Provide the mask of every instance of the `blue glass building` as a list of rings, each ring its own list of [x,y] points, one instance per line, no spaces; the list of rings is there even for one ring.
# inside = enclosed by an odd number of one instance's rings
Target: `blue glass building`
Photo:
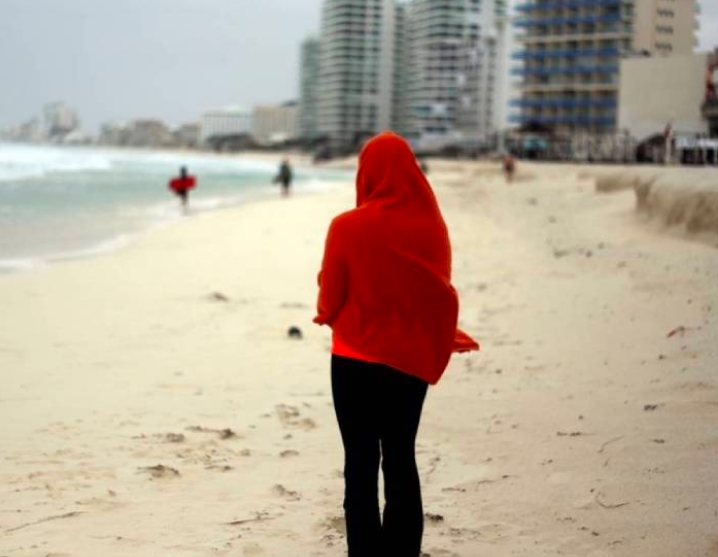
[[[518,124],[546,127],[569,132],[580,129],[595,132],[610,132],[616,130],[620,58],[633,52],[635,0],[530,0],[516,7],[519,15],[514,24],[522,31],[518,38],[523,47],[512,56],[523,61],[522,67],[513,71],[521,81],[521,98],[512,100],[512,105],[520,110],[515,119]]]

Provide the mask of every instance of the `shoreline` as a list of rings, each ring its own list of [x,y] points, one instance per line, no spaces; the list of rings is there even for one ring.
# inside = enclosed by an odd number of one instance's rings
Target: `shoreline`
[[[176,217],[166,219],[158,222],[150,223],[141,229],[124,231],[111,238],[100,240],[86,247],[68,251],[58,251],[41,255],[22,257],[0,258],[0,278],[4,276],[19,273],[27,273],[75,261],[86,260],[108,256],[132,247],[145,238],[163,230],[184,224],[193,219],[215,213],[235,210],[249,204],[265,203],[273,201],[277,194],[262,193],[243,200],[220,205],[211,208],[192,211],[191,206],[189,213],[182,213],[179,209]],[[322,184],[322,189],[296,192],[296,187],[291,197],[302,197],[322,194],[333,189],[345,187],[345,183],[328,181]]]
[[[268,165],[269,157],[256,156],[240,157],[222,157],[204,156],[198,151],[191,162],[206,165],[199,175],[206,175],[208,189],[201,187],[199,193],[191,200],[189,213],[184,213],[171,196],[158,196],[154,199],[144,198],[141,189],[138,197],[108,202],[98,209],[110,222],[109,226],[93,226],[93,221],[88,220],[85,229],[76,228],[63,242],[60,238],[53,240],[42,232],[42,226],[58,225],[64,219],[75,219],[79,213],[65,213],[63,207],[59,205],[56,219],[46,211],[35,216],[28,210],[31,219],[23,241],[14,250],[9,239],[0,262],[0,274],[25,272],[71,260],[94,257],[122,249],[153,231],[197,215],[264,200],[279,195],[279,188],[274,186],[258,187],[256,177],[244,177],[245,172],[256,173],[257,169],[249,170],[235,169],[239,182],[233,191],[222,185],[222,172],[232,173],[214,167],[214,161],[226,161],[237,164]],[[73,147],[49,146],[65,153],[64,158],[55,161],[52,155],[47,155],[48,162],[43,158],[37,169],[28,167],[28,171],[44,173],[36,175],[22,175],[14,180],[10,179],[7,206],[0,207],[11,213],[14,203],[24,203],[23,198],[12,192],[20,192],[26,180],[31,187],[29,191],[40,195],[44,186],[58,180],[98,181],[102,185],[119,167],[121,172],[129,165],[138,164],[146,166],[146,170],[133,170],[129,172],[147,172],[147,179],[157,180],[151,173],[158,162],[117,158],[136,154],[160,157],[178,157],[178,152],[168,151],[95,149],[107,168],[97,169],[91,166],[86,169],[65,170],[65,166],[74,164],[78,156],[92,152],[82,146],[73,155]],[[301,161],[297,161],[293,195],[300,196],[334,187],[343,180],[343,170],[307,166]],[[10,218],[7,222],[7,239],[21,233],[22,221]],[[122,190],[122,179],[119,180],[107,194]],[[45,158],[44,152],[31,150],[22,156],[26,158],[34,153]],[[88,216],[97,209],[90,206],[86,211]],[[271,182],[267,169],[267,185]],[[128,176],[127,180],[136,180],[135,176]],[[0,182],[0,189],[7,185]]]

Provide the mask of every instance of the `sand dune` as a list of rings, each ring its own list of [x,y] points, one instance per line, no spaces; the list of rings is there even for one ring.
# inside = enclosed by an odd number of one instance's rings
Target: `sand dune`
[[[598,167],[582,171],[582,177],[594,179],[596,191],[600,193],[612,193],[625,190],[633,189],[636,196],[636,210],[666,226],[692,234],[718,233],[718,170],[702,168],[660,167]]]

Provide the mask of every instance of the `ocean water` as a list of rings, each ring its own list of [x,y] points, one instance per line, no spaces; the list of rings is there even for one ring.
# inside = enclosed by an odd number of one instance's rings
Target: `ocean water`
[[[121,248],[153,228],[203,212],[279,195],[279,188],[271,184],[280,163],[279,155],[276,163],[207,155],[164,152],[144,152],[46,146],[30,146],[0,143],[0,273],[33,268],[69,259],[87,257]],[[298,194],[325,189],[340,181],[352,178],[347,171],[295,170],[294,192]],[[190,211],[184,215],[177,198],[168,191],[167,183],[183,164],[198,178],[198,187],[190,194]]]

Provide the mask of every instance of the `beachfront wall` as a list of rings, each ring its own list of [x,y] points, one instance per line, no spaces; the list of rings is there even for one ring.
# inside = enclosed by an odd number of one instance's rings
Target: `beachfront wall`
[[[619,129],[628,131],[631,136],[641,141],[657,134],[662,134],[670,124],[673,135],[696,135],[708,133],[708,123],[701,112],[705,91],[705,78],[709,58],[709,54],[692,54],[679,56],[624,59],[620,64],[619,115]]]

